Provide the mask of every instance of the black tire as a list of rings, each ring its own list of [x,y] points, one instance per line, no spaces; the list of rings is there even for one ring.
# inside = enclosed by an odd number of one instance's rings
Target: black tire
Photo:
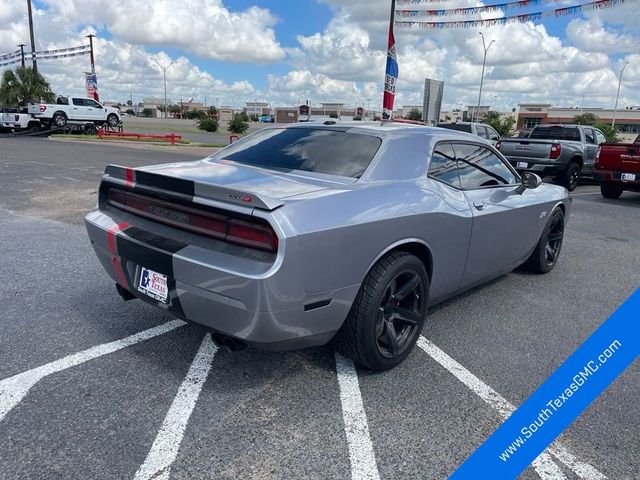
[[[96,135],[97,131],[96,125],[92,124],[86,124],[84,128],[84,133],[87,135]]]
[[[55,112],[52,118],[52,125],[55,127],[61,128],[66,126],[67,122],[67,117],[65,113],[63,112]]]
[[[564,229],[564,214],[562,210],[558,208],[552,212],[552,213],[533,252],[523,266],[523,269],[534,273],[545,274],[551,271],[557,263],[560,253],[563,241]]]
[[[560,184],[566,188],[570,191],[574,191],[578,185],[580,176],[581,169],[579,164],[573,161],[572,160],[558,178]]]
[[[119,120],[117,115],[112,113],[107,116],[107,124],[111,127],[115,127],[119,124],[120,120]]]
[[[620,197],[624,190],[620,185],[613,183],[603,183],[600,188],[601,188],[601,193],[604,198],[611,199],[616,199]]]
[[[426,318],[429,283],[425,265],[415,256],[405,252],[392,252],[381,259],[375,264],[367,275],[362,284],[345,322],[335,338],[335,343],[337,350],[358,364],[371,370],[384,371],[393,368],[402,362],[412,350],[422,330]]]

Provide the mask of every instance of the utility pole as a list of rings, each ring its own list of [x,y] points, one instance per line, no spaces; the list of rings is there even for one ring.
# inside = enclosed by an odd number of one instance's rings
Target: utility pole
[[[483,60],[481,79],[479,93],[477,108],[474,116],[476,121],[478,120],[480,104],[482,95],[483,83],[485,68],[487,53],[492,44],[495,43],[495,39],[491,41],[488,46],[485,43],[485,39],[483,33],[479,32],[480,36],[482,37],[482,41],[484,53]],[[472,119],[473,122],[473,116]]]
[[[87,37],[85,38],[89,38],[90,46],[90,54],[91,70],[92,74],[95,74],[95,65],[94,54],[93,43],[93,39],[95,36],[94,34],[90,34],[85,36]]]
[[[619,78],[619,82],[618,84],[616,97],[613,115],[612,124],[611,123],[612,128],[615,127],[616,114],[618,105],[620,91],[623,73],[629,63],[630,62],[626,61],[623,66],[620,73]]]
[[[21,52],[21,64],[22,68],[25,68],[25,62],[24,47],[27,45],[23,44],[18,44],[20,45],[16,45],[20,48]]]
[[[165,118],[168,118],[168,113],[167,94],[167,90],[166,73],[167,69],[171,67],[172,66],[174,62],[172,61],[169,65],[165,66],[159,63],[157,59],[153,58],[152,58],[161,69],[163,71],[164,91],[164,110]]]
[[[27,0],[28,12],[28,17],[30,33],[30,37],[32,58],[32,66],[34,73],[38,72],[37,66],[37,62],[35,54],[35,40],[33,22],[32,7],[31,0]]]

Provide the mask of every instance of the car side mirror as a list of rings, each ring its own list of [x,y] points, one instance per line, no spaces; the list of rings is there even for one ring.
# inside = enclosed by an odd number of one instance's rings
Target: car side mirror
[[[523,172],[521,179],[521,185],[519,188],[519,193],[523,193],[527,189],[535,189],[539,187],[542,183],[541,178],[537,174],[530,172]]]

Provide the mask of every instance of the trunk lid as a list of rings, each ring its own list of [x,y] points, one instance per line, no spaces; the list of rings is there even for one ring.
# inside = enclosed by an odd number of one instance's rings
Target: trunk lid
[[[640,173],[640,144],[605,144],[601,144],[596,164],[596,169],[619,171],[631,173]]]
[[[132,169],[110,165],[105,172],[107,176],[119,183],[139,185],[190,196],[195,196],[250,207],[254,207],[266,210],[273,210],[284,204],[286,200],[298,196],[336,188],[353,183],[354,179],[304,172],[283,172],[263,169],[222,160],[215,161],[207,159],[199,161],[183,163],[167,164]]]
[[[509,158],[528,158],[549,159],[552,145],[559,142],[552,140],[539,140],[523,138],[524,139],[502,139],[500,143],[500,150],[503,155]]]

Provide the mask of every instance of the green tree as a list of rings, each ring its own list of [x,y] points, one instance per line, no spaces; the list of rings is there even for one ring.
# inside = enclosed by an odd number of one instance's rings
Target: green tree
[[[150,108],[143,108],[142,113],[141,111],[141,116],[146,117],[151,117],[153,113],[153,110]]]
[[[497,112],[493,111],[489,111],[482,121],[487,124],[496,130],[500,135],[502,137],[508,136],[513,128],[515,124],[515,120],[512,116],[503,117]]]
[[[593,125],[599,121],[598,117],[594,114],[589,112],[578,115],[573,118],[573,123],[580,125]]]
[[[218,111],[216,107],[214,106],[210,106],[208,109],[208,114],[211,116],[217,116]]]
[[[200,119],[206,116],[205,112],[201,110],[194,109],[186,112],[185,111],[184,117],[188,119]]]
[[[421,121],[422,119],[422,113],[419,109],[415,108],[413,108],[409,113],[406,118],[409,120],[417,121]]]
[[[228,131],[232,133],[239,134],[245,134],[249,127],[248,121],[245,121],[242,114],[234,114],[228,125]]]
[[[250,121],[249,117],[247,113],[243,111],[239,114],[242,119],[244,122],[248,122]]]
[[[198,129],[209,132],[216,132],[219,127],[218,119],[211,117],[204,116],[198,120]]]
[[[130,109],[127,109],[125,113],[129,114],[127,115],[135,116],[135,111],[133,109],[129,108]]]
[[[181,109],[180,105],[174,104],[173,105],[169,105],[168,109],[170,113],[175,114],[181,113]]]
[[[616,143],[620,141],[617,130],[609,124],[601,123],[597,122],[593,124],[593,127],[598,128],[605,136],[608,142],[612,143]]]
[[[7,70],[3,73],[0,85],[0,102],[9,106],[24,106],[28,103],[44,101],[50,103],[55,102],[55,95],[45,77],[38,73],[36,73],[29,67],[18,67],[14,70]]]

